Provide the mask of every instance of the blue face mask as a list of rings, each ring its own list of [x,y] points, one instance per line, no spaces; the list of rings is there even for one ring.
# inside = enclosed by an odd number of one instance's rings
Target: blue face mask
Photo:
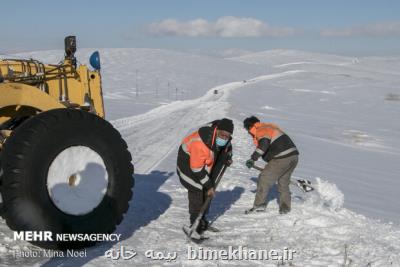
[[[228,140],[223,139],[219,137],[218,138],[217,136],[216,141],[217,146],[223,147],[224,146],[227,144]]]

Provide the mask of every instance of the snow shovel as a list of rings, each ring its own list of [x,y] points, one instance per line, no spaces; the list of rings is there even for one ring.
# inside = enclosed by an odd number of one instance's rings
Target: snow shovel
[[[313,191],[315,189],[311,186],[311,182],[309,180],[299,179],[293,179],[295,180],[291,180],[290,183],[300,188],[305,193]],[[264,171],[262,170],[264,169],[256,165],[253,165],[253,168],[260,171]]]
[[[200,221],[204,214],[212,198],[213,197],[207,197],[202,207],[201,208],[199,213],[196,219],[192,225],[191,227],[185,226],[183,226],[183,230],[186,235],[190,238],[193,239],[200,240],[202,239],[200,236],[196,237],[192,237],[193,232],[194,233],[197,233],[196,230],[200,222]],[[216,179],[214,187],[214,189],[215,191],[218,185],[218,184],[222,178],[223,175],[227,167],[227,165],[224,165],[222,169]]]

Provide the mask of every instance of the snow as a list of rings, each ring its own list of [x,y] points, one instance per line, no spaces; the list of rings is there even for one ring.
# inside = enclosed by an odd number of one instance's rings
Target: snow
[[[226,59],[206,57],[162,50],[142,49],[104,49],[101,53],[103,61],[103,85],[108,116],[127,142],[134,160],[136,183],[131,207],[116,232],[122,236],[120,243],[103,243],[87,250],[87,258],[13,258],[15,251],[33,249],[28,243],[12,240],[12,233],[2,221],[0,225],[1,264],[10,264],[56,266],[112,266],[218,266],[222,265],[253,266],[277,266],[277,261],[211,261],[187,260],[188,245],[195,249],[226,249],[241,246],[250,249],[295,249],[292,266],[400,266],[399,186],[400,128],[398,117],[400,106],[398,101],[386,101],[385,96],[390,93],[400,94],[398,74],[400,67],[393,58],[352,58],[287,50],[270,51]],[[180,226],[188,223],[186,190],[182,188],[175,173],[177,148],[183,137],[205,123],[225,116],[234,119],[234,163],[227,171],[218,189],[208,218],[223,232],[207,234],[212,238],[200,246],[187,242]],[[241,126],[243,118],[254,114],[264,121],[276,122],[293,138],[300,151],[300,161],[293,178],[311,180],[317,190],[306,194],[292,187],[292,212],[283,216],[278,214],[277,189],[272,189],[266,213],[244,215],[243,211],[252,205],[257,178],[257,171],[247,169],[243,164],[254,148],[251,139]],[[113,261],[103,256],[107,250],[120,250],[122,246],[138,253],[133,259]],[[170,262],[146,257],[148,249],[166,254],[176,252],[178,257]],[[185,94],[175,98],[165,90],[167,80],[186,88]],[[44,60],[52,61],[61,57],[60,51],[42,51],[31,54]],[[155,99],[154,85],[158,77],[165,86]],[[141,93],[135,97],[136,68],[140,75]],[[84,50],[81,57],[89,55],[90,51]]]
[[[316,176],[316,182],[314,188],[318,194],[313,194],[313,196],[306,200],[312,203],[309,203],[318,206],[318,205],[327,208],[332,211],[337,211],[343,207],[344,201],[344,197],[343,193],[339,190],[335,184],[332,184],[326,181],[324,181],[320,178]]]

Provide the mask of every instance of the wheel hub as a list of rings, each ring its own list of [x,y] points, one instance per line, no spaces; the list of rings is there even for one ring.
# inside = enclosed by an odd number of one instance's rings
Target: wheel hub
[[[47,178],[47,187],[50,198],[56,207],[65,213],[72,215],[83,215],[88,213],[95,209],[102,201],[107,190],[108,182],[108,173],[104,162],[100,155],[89,147],[83,146],[73,146],[64,150],[56,156],[50,165]]]
[[[77,174],[74,174],[70,176],[68,180],[68,185],[71,186],[77,186],[77,181],[78,177],[77,179]]]

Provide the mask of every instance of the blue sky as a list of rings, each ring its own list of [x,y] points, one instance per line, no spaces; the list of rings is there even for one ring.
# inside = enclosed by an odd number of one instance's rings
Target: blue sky
[[[3,1],[1,7],[3,24],[0,42],[0,52],[5,53],[34,50],[62,48],[64,35],[72,34],[78,36],[78,46],[95,48],[108,47],[138,47],[161,48],[184,50],[189,49],[215,50],[235,48],[255,51],[280,48],[353,55],[385,55],[400,54],[400,1],[337,0],[333,1],[314,0],[292,1],[231,0],[209,1],[158,0],[136,1],[121,0],[109,1],[74,0],[64,1],[49,0],[33,1],[21,0],[19,1]]]

